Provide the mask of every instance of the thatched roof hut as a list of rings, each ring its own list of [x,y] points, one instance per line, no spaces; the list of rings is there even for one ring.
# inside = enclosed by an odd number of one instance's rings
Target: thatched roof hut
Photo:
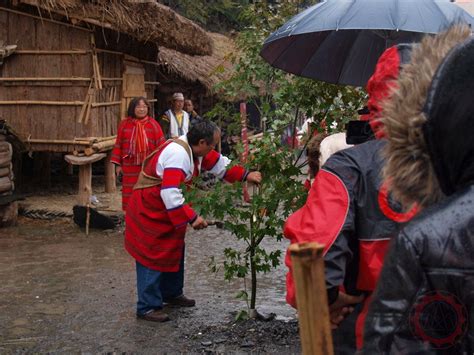
[[[85,23],[127,34],[142,42],[152,42],[184,53],[198,55],[208,55],[212,53],[212,47],[211,40],[203,29],[191,21],[179,15],[168,7],[158,3],[154,0],[32,0],[20,0],[19,3],[33,5],[49,12],[51,16],[57,14],[65,16],[74,24]]]
[[[201,110],[205,110],[203,102],[204,99],[211,99],[210,105],[212,102],[212,96],[216,94],[213,90],[214,85],[226,79],[231,75],[233,66],[231,62],[231,58],[237,51],[234,41],[230,38],[221,34],[207,32],[207,35],[211,38],[213,50],[212,55],[190,55],[171,49],[163,47],[159,47],[158,58],[158,80],[161,84],[158,88],[161,98],[158,96],[158,103],[163,100],[163,105],[166,105],[166,99],[175,91],[182,91],[186,96],[198,101]]]
[[[230,61],[230,56],[235,54],[236,48],[232,39],[221,34],[213,33],[206,33],[211,39],[213,48],[213,52],[209,55],[188,55],[175,50],[163,47],[159,47],[158,62],[164,73],[175,75],[180,79],[185,81],[191,84],[196,83],[200,84],[206,91],[210,92],[215,84],[227,78],[232,68],[232,64]]]

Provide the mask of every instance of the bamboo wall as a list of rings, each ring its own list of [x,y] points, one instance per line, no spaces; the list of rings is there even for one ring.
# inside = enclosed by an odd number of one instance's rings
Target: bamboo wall
[[[92,137],[109,137],[115,135],[123,112],[122,75],[124,71],[124,56],[119,47],[126,43],[130,43],[126,35],[107,41],[106,34],[111,38],[112,31],[100,29],[94,31],[78,28],[67,24],[36,18],[28,13],[21,14],[14,11],[0,8],[0,43],[17,45],[16,52],[4,59],[4,63],[0,67],[0,118],[4,118],[20,136],[27,144],[28,149],[34,151],[71,152],[79,148],[70,142],[77,138]],[[153,99],[156,82],[156,67],[150,63],[139,63],[145,70],[145,86],[148,99]],[[135,47],[129,49],[140,56],[140,48],[151,58],[152,46],[143,48],[135,41],[131,41]],[[100,77],[101,89],[97,88],[97,71]],[[97,57],[97,70],[94,70],[94,53]],[[92,99],[87,106],[89,92]],[[92,50],[95,41],[98,50]]]

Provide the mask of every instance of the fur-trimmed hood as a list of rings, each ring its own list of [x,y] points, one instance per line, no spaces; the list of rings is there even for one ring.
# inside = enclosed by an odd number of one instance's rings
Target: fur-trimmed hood
[[[431,154],[424,133],[424,127],[428,119],[427,115],[424,111],[433,79],[438,68],[450,51],[457,45],[465,41],[470,35],[470,27],[462,26],[455,26],[447,31],[434,37],[430,36],[425,37],[421,43],[413,49],[410,62],[404,66],[390,99],[383,102],[383,114],[381,120],[388,138],[388,142],[383,153],[386,160],[384,171],[384,177],[390,180],[394,197],[407,207],[417,203],[424,207],[440,200],[444,195],[439,182],[439,178],[434,169]],[[449,120],[450,116],[443,119]],[[441,157],[433,157],[434,160]],[[450,138],[455,141],[456,137]]]

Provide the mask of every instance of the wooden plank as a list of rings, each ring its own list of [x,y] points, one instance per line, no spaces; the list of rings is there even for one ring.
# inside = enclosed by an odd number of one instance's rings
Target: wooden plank
[[[300,244],[291,244],[289,248],[290,255],[293,267],[293,275],[295,283],[299,320],[300,335],[302,346],[302,353],[305,355],[330,355],[334,354],[330,323],[328,302],[327,299],[327,292],[324,280],[324,259],[323,252],[324,246],[317,243],[302,243]]]
[[[35,41],[36,31],[35,24],[36,20],[29,17],[21,16],[18,14],[12,14],[11,12],[9,20],[9,44],[14,44],[18,46],[17,49],[28,48],[35,48]]]
[[[71,155],[65,155],[64,159],[70,164],[75,165],[84,165],[91,164],[93,163],[101,160],[107,156],[107,154],[103,153],[95,153],[97,154],[93,154],[90,156],[82,156],[82,157]]]

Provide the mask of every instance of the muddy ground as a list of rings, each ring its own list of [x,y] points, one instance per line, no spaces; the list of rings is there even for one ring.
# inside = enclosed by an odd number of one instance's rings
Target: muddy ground
[[[229,283],[223,280],[222,272],[213,275],[207,266],[210,256],[221,257],[223,248],[237,245],[236,241],[227,231],[213,227],[197,232],[190,229],[187,237],[185,294],[197,300],[197,307],[188,309],[168,309],[172,321],[158,324],[135,319],[135,263],[123,249],[123,232],[120,228],[113,231],[94,231],[87,237],[69,218],[52,221],[39,221],[22,217],[18,227],[0,229],[0,353],[66,353],[77,352],[177,353],[181,352],[200,353],[300,353],[297,323],[293,309],[284,303],[285,271],[284,265],[259,279],[258,310],[265,314],[276,313],[276,319],[267,322],[259,321],[233,322],[235,311],[245,309],[245,304],[234,296],[243,286],[239,281]],[[287,242],[272,242],[270,247],[285,250]]]

